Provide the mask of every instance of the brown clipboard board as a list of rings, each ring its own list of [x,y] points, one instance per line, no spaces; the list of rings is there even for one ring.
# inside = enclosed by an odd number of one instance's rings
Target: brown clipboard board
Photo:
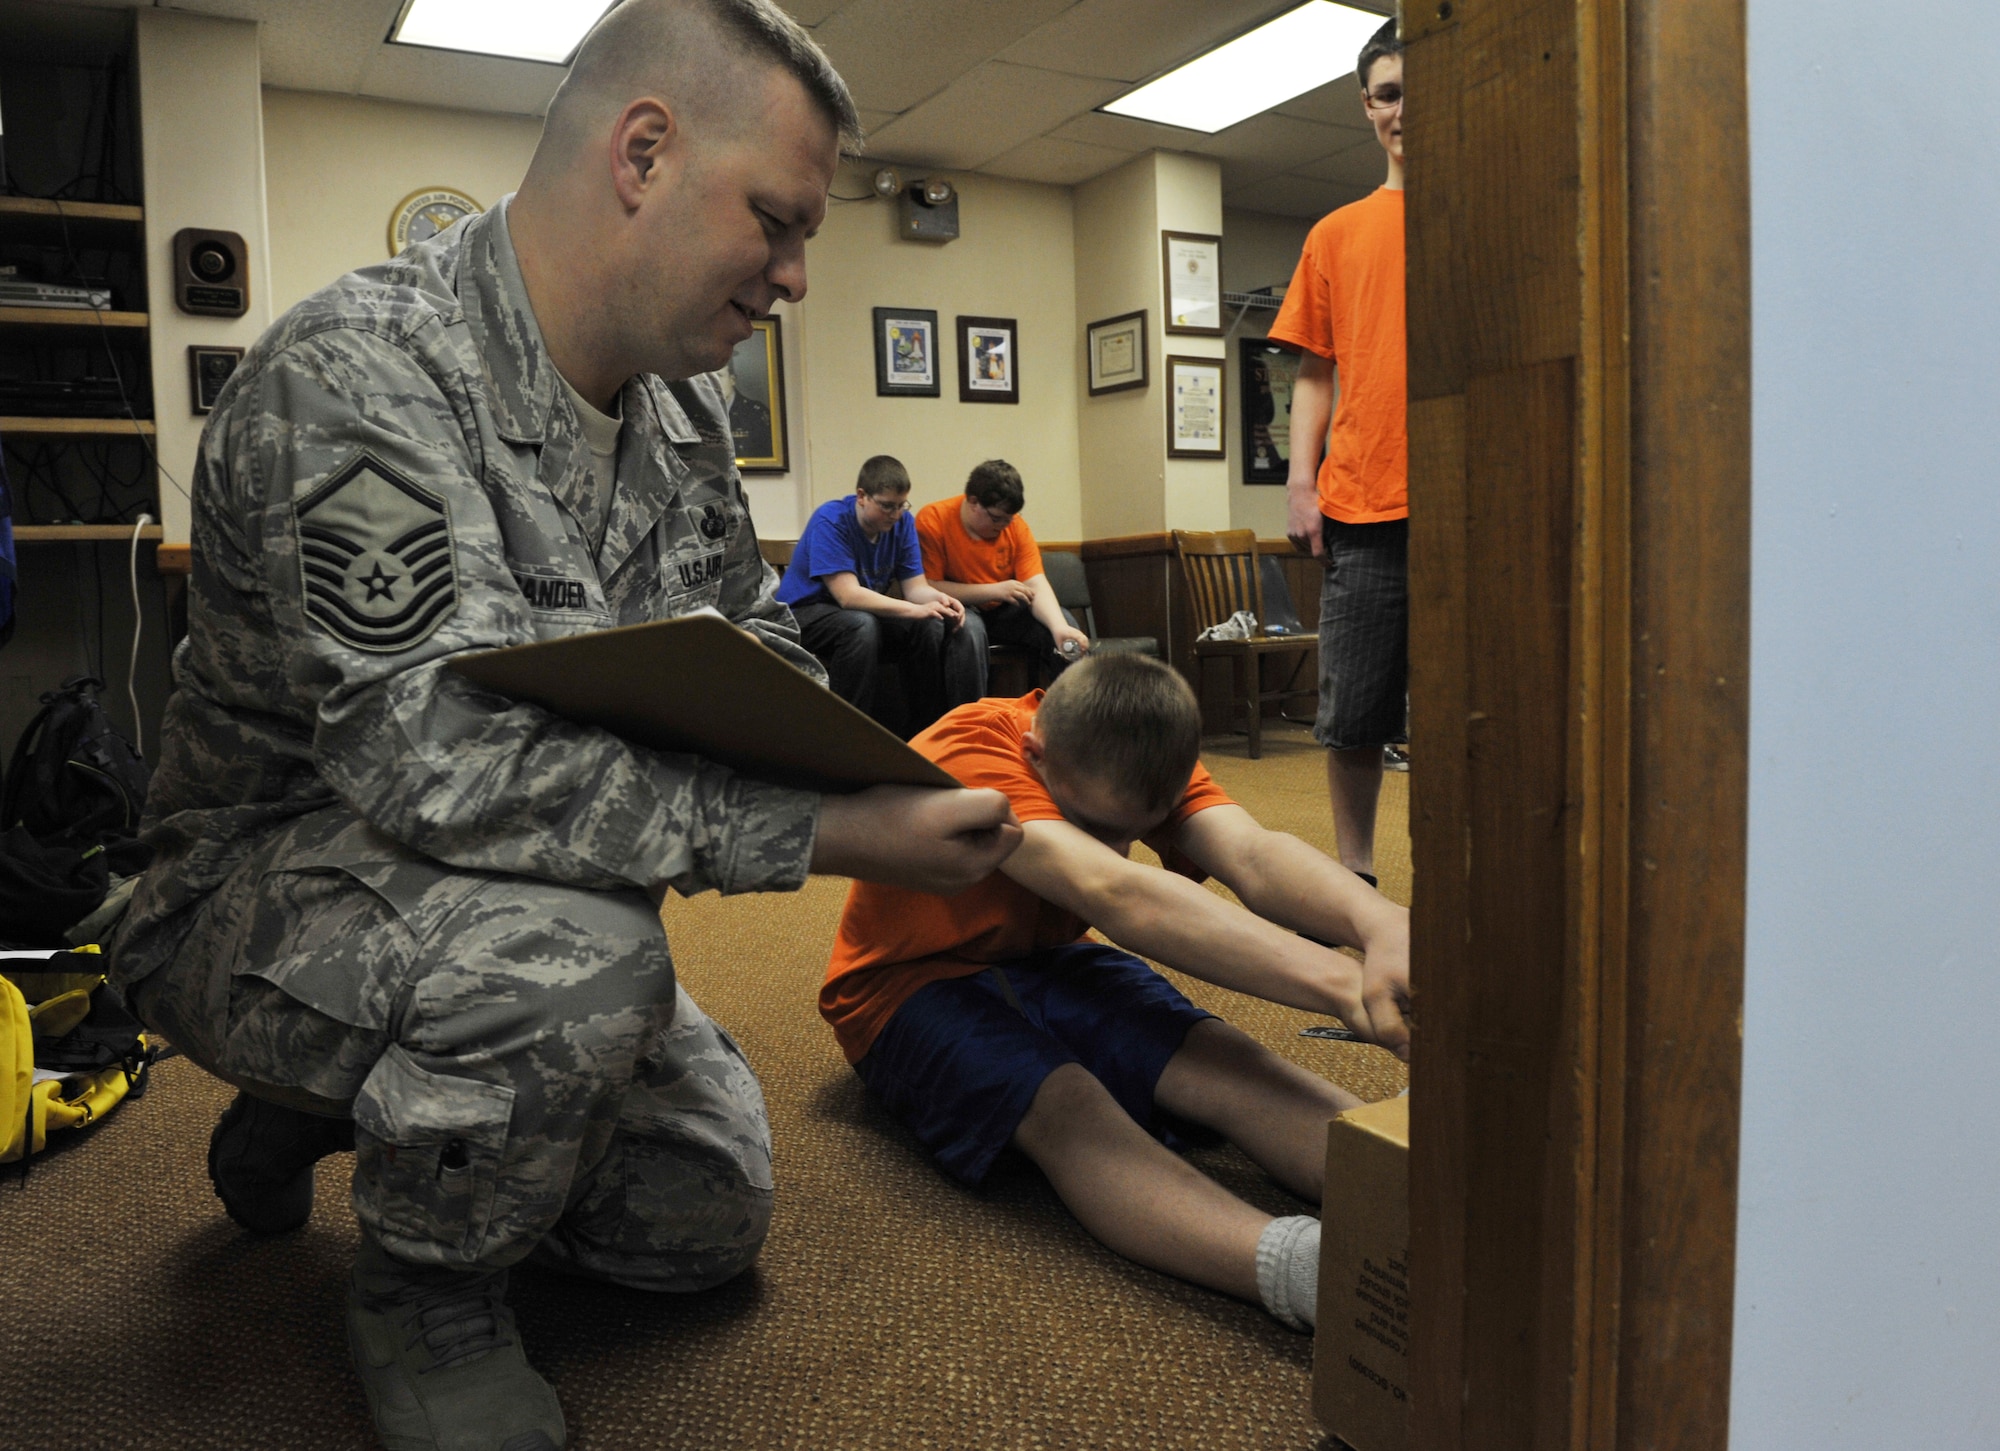
[[[481,688],[541,707],[570,721],[606,730],[632,743],[660,751],[694,754],[760,780],[823,792],[847,792],[878,784],[956,786],[955,779],[863,713],[813,680],[749,633],[716,614],[701,614],[469,654],[452,660],[451,669]]]

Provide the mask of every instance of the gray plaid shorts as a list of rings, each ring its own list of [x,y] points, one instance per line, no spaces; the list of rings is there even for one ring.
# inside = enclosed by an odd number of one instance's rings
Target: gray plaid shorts
[[[1318,743],[1333,749],[1351,749],[1407,741],[1408,609],[1407,567],[1408,519],[1359,524],[1346,523],[1323,517],[1324,573],[1319,623],[1319,705],[1313,733]]]

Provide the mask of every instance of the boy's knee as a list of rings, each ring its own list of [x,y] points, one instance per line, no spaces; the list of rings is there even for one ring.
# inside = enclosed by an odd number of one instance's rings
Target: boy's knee
[[[1019,1146],[1033,1157],[1040,1147],[1051,1147],[1091,1135],[1107,1114],[1125,1114],[1104,1084],[1079,1063],[1071,1062],[1057,1067],[1044,1078],[1014,1135]]]

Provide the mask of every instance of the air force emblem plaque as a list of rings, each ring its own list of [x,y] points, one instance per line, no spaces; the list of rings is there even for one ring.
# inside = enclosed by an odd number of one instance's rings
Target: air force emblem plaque
[[[338,640],[358,651],[400,653],[425,639],[453,613],[458,597],[449,515],[443,499],[365,453],[296,504],[305,615]]]

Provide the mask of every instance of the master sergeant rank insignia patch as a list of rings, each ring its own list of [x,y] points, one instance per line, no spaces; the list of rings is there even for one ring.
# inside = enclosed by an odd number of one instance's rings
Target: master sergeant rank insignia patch
[[[410,648],[432,634],[453,612],[458,598],[449,515],[443,499],[365,453],[297,503],[295,512],[303,580],[305,615],[341,642],[363,652],[392,653]]]

